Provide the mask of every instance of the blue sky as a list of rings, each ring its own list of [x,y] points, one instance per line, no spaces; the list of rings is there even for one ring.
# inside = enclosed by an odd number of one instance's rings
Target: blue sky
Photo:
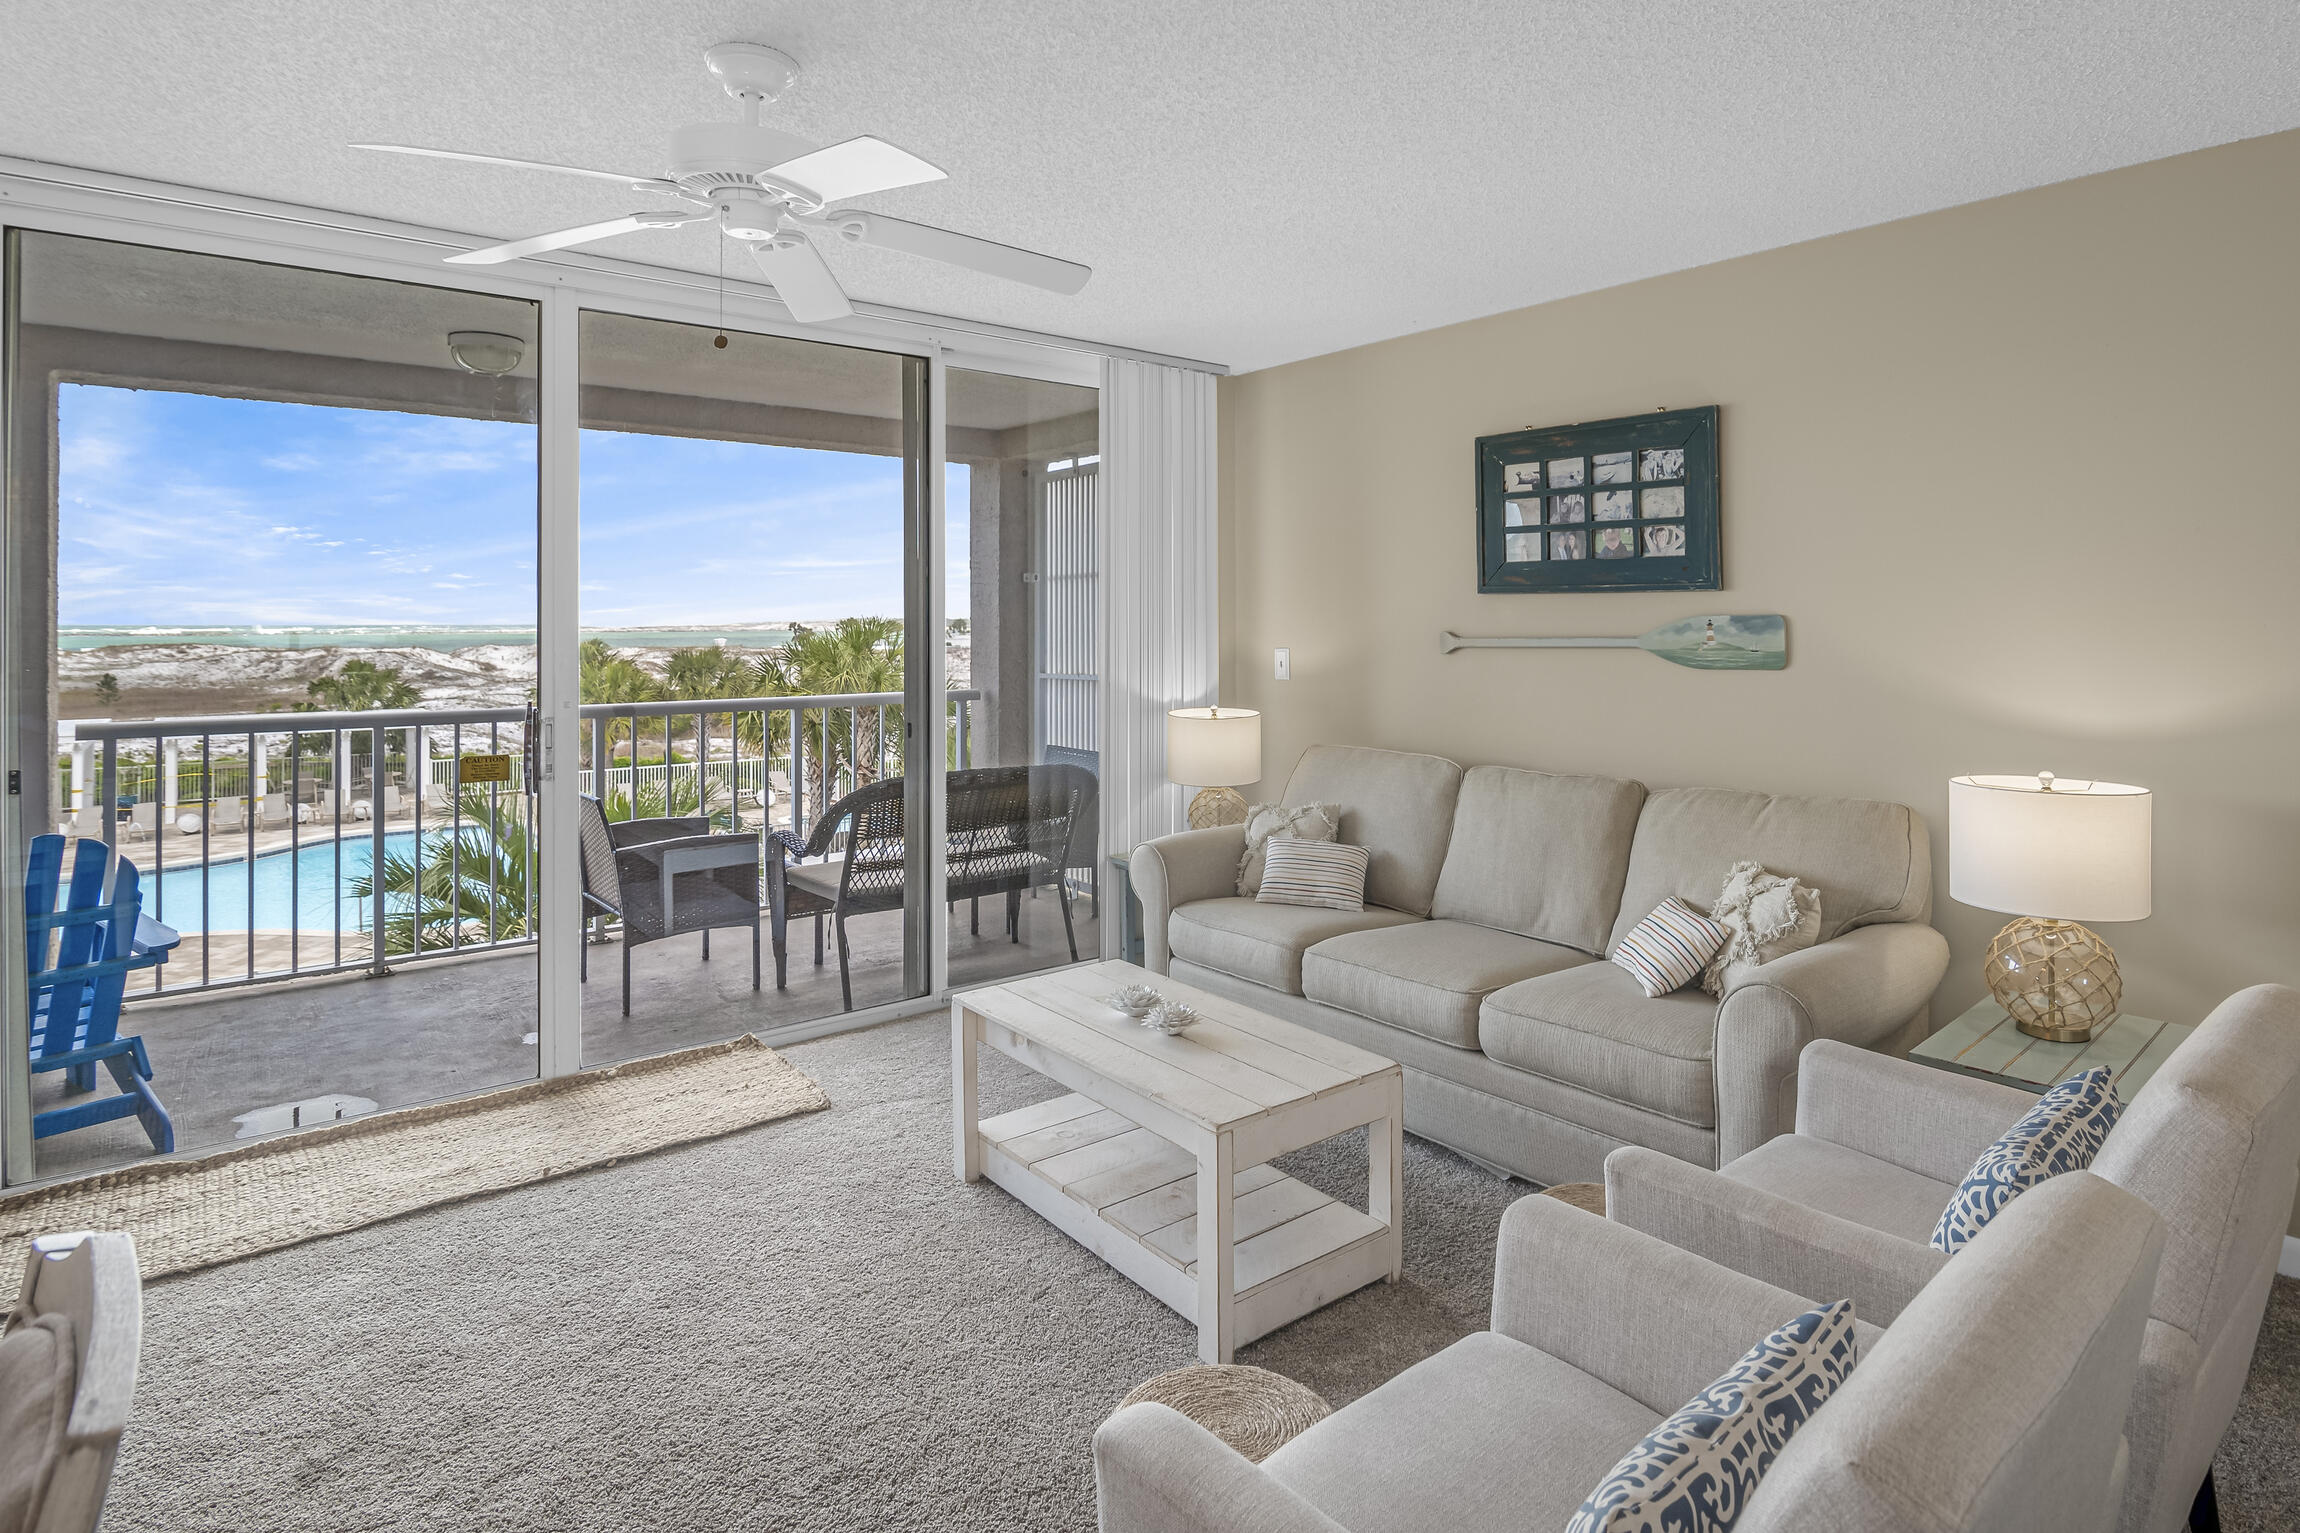
[[[534,612],[535,428],[510,423],[69,384],[59,389],[60,624],[147,625],[531,624]],[[582,436],[582,621],[585,627],[729,623],[901,614],[901,464],[893,458],[588,430]],[[950,466],[950,613],[965,616],[967,469]]]

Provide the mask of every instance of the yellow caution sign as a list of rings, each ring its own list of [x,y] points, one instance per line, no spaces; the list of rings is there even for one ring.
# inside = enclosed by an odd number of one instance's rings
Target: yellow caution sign
[[[509,753],[499,754],[473,754],[461,756],[458,762],[458,777],[460,785],[489,784],[508,784],[512,779],[512,758]]]

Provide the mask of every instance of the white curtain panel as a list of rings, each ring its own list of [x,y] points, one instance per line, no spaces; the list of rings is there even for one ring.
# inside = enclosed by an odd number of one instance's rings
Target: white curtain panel
[[[1164,777],[1166,711],[1218,702],[1218,622],[1216,377],[1207,373],[1128,360],[1104,359],[1100,408],[1100,511],[1102,519],[1101,746],[1102,845],[1119,851],[1186,826],[1186,793]],[[1114,951],[1117,922],[1104,922],[1106,951]]]

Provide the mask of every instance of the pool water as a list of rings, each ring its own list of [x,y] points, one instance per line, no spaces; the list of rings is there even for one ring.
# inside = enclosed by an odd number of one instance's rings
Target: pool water
[[[367,874],[374,851],[371,837],[346,837],[340,842],[323,842],[291,851],[283,849],[257,855],[253,864],[253,920],[249,914],[249,863],[245,858],[208,863],[203,907],[202,870],[197,863],[162,868],[156,894],[147,891],[145,909],[152,917],[184,933],[260,930],[365,930],[373,902],[353,896],[353,883]],[[385,837],[386,856],[412,857],[418,837],[409,830]]]

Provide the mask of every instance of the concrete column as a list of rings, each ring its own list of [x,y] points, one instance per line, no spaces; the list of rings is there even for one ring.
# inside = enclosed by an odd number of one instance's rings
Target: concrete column
[[[163,819],[172,824],[180,795],[179,774],[179,742],[172,737],[163,741],[161,776],[161,801],[164,807]]]
[[[71,752],[71,790],[70,809],[75,813],[89,806],[92,786],[94,742],[74,740]]]
[[[268,768],[268,746],[263,737],[258,736],[253,739],[251,747],[248,809],[251,817],[255,815],[265,791]]]

